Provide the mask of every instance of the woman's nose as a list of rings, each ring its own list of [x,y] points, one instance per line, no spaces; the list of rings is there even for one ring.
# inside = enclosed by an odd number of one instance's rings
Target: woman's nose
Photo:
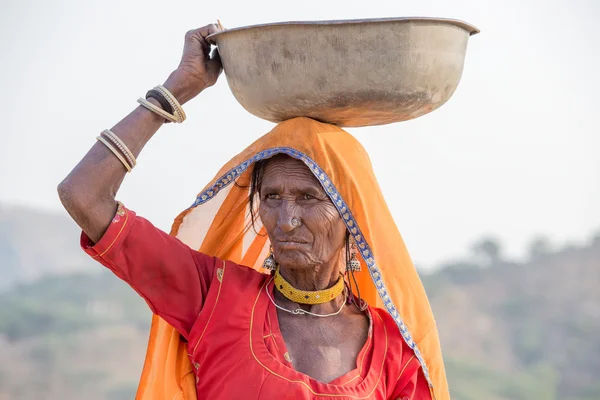
[[[296,208],[292,201],[283,200],[280,204],[278,216],[278,225],[283,232],[290,232],[297,227],[291,222],[295,218],[299,218],[299,216],[295,215]]]

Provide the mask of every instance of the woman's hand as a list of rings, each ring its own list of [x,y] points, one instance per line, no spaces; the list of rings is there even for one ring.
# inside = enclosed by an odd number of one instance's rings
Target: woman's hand
[[[209,35],[220,31],[219,27],[215,24],[211,24],[198,29],[188,31],[185,36],[185,43],[182,58],[179,66],[169,77],[164,85],[178,100],[182,104],[190,100],[195,97],[206,88],[215,84],[222,70],[222,64],[217,50],[216,49],[211,53],[211,46],[205,38]]]
[[[58,187],[59,197],[67,211],[93,242],[99,241],[114,217],[117,207],[115,196],[124,178],[126,170],[114,154],[101,143],[96,143],[88,153]],[[164,85],[182,104],[197,96],[201,91],[215,83],[223,69],[217,50],[210,55],[211,46],[205,39],[208,35],[220,31],[216,25],[210,25],[186,33],[184,50],[180,65],[169,77]],[[140,106],[113,127],[112,130],[137,158],[144,146],[164,123],[164,119]]]

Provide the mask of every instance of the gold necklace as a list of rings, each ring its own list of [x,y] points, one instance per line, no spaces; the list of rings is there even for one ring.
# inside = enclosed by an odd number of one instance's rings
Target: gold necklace
[[[300,308],[292,310],[290,310],[278,305],[274,300],[270,293],[268,288],[270,283],[275,278],[271,277],[271,279],[265,287],[266,294],[274,306],[278,309],[294,315],[307,315],[324,318],[338,315],[342,310],[346,304],[346,301],[344,300],[338,310],[332,313],[328,314],[318,314],[307,311]]]
[[[313,305],[326,303],[332,300],[341,294],[344,290],[345,285],[344,283],[343,276],[341,276],[336,284],[330,288],[316,291],[306,291],[295,288],[281,276],[281,275],[278,267],[275,272],[274,279],[275,288],[285,297],[295,303]]]

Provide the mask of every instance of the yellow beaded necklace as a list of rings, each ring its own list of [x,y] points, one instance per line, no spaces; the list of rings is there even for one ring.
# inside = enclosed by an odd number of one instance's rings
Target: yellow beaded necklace
[[[275,272],[274,279],[275,288],[284,296],[288,299],[296,303],[313,305],[326,303],[332,300],[341,294],[344,290],[344,280],[342,275],[336,284],[328,289],[315,291],[306,291],[295,288],[280,275],[279,268],[277,268]]]

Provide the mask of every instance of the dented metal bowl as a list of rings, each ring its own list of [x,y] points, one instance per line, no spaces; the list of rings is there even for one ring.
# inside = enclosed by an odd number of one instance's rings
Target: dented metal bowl
[[[479,32],[474,26],[457,20],[428,18],[390,18],[355,20],[277,23],[229,29],[211,35],[208,39],[218,47],[228,83],[236,99],[248,112],[275,123],[298,116],[304,116],[346,127],[387,124],[416,118],[437,109],[453,95],[461,78],[469,37]]]

